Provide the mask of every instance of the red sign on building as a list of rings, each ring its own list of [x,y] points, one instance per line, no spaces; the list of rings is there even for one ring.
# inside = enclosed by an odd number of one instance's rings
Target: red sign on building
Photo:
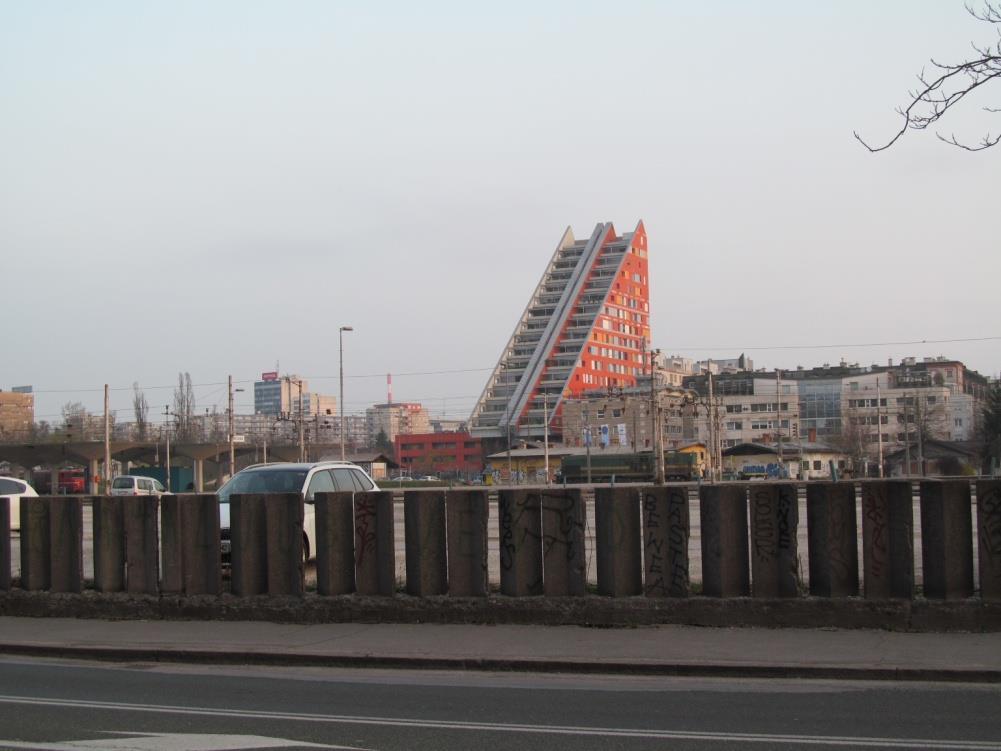
[[[261,379],[263,381],[274,381],[278,380],[278,371],[273,371],[271,372],[263,372]]]

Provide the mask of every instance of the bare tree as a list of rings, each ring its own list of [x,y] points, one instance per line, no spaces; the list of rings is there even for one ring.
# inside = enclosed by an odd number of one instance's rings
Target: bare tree
[[[191,440],[193,436],[193,420],[195,408],[195,399],[190,374],[186,372],[178,374],[178,386],[174,392],[174,413],[177,423],[176,435],[178,440]]]
[[[138,383],[134,381],[133,407],[138,441],[146,440],[149,423],[148,419],[149,405],[144,393],[140,389]]]
[[[871,145],[855,131],[854,136],[871,152],[878,152],[890,147],[909,130],[924,130],[936,124],[951,109],[977,90],[993,81],[1001,81],[1001,2],[985,0],[983,8],[977,9],[970,5],[966,6],[967,11],[978,20],[992,25],[999,38],[983,46],[971,43],[974,53],[969,59],[953,64],[941,63],[931,58],[932,73],[921,72],[918,76],[920,87],[909,92],[910,104],[897,110],[903,119],[900,129],[889,141],[880,145]],[[1001,141],[1001,134],[994,136],[988,131],[979,143],[974,145],[962,142],[953,134],[946,136],[936,133],[939,140],[969,151],[979,151],[992,147]],[[983,107],[986,112],[999,113],[1001,108]]]

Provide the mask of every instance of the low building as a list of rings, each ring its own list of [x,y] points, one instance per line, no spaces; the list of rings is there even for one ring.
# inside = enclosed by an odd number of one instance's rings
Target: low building
[[[825,444],[813,443],[773,445],[743,443],[726,449],[722,452],[724,477],[734,479],[831,479],[831,463],[843,475],[851,473],[847,459],[841,452]]]
[[[481,475],[484,465],[481,441],[466,432],[438,432],[419,434],[398,434],[394,441],[396,462],[404,472],[412,476],[429,475],[470,478]]]

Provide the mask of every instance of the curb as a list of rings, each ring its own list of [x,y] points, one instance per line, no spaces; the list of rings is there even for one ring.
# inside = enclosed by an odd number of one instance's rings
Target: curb
[[[612,598],[595,595],[562,598],[489,596],[478,598],[444,596],[416,597],[400,593],[390,597],[352,595],[322,596],[310,593],[303,597],[210,595],[130,595],[123,593],[59,593],[13,590],[0,594],[0,616],[92,618],[114,620],[177,620],[264,621],[276,623],[395,623],[565,625],[600,627],[627,627],[665,625],[727,627],[864,629],[919,632],[1001,632],[1001,602],[985,602],[977,598],[951,601],[805,597],[788,599],[691,597],[678,599],[634,597]]]
[[[563,673],[568,674],[719,678],[931,682],[1001,684],[1001,670],[881,667],[862,667],[752,663],[736,665],[712,663],[606,661],[602,662],[522,658],[496,659],[449,657],[417,657],[378,655],[342,655],[256,651],[222,652],[214,650],[172,648],[129,648],[98,646],[61,646],[17,643],[0,643],[0,655],[57,658],[114,662],[146,662],[170,664],[239,665],[364,669],[433,670],[499,672]]]

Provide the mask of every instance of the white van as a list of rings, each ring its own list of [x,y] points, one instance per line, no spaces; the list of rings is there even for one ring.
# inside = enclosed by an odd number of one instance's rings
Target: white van
[[[160,482],[154,478],[132,475],[122,475],[114,478],[111,486],[110,495],[115,496],[162,495],[167,491]]]

